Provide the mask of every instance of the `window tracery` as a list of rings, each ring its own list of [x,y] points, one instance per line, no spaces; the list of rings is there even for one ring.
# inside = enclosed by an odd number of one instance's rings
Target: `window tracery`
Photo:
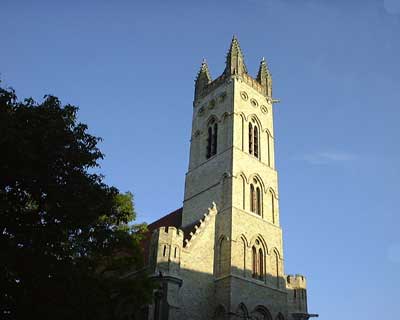
[[[254,244],[252,247],[252,277],[256,279],[262,280],[264,279],[265,271],[265,252],[260,240],[256,239]]]
[[[250,185],[250,211],[257,214],[261,216],[262,214],[262,196],[261,187],[257,180],[255,178],[252,183]]]
[[[257,158],[259,158],[260,153],[259,150],[259,130],[256,123],[254,119],[251,120],[253,121],[249,123],[249,153],[253,155]]]

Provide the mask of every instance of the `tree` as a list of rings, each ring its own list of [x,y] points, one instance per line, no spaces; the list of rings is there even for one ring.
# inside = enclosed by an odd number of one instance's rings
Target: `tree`
[[[142,252],[139,244],[142,225],[131,225],[135,217],[132,193],[120,194],[118,190],[105,184],[102,174],[93,173],[103,156],[97,145],[101,139],[88,134],[86,125],[77,121],[77,107],[70,105],[63,106],[57,97],[45,96],[42,103],[37,103],[32,99],[18,100],[14,91],[0,87],[0,247],[0,319],[115,319],[128,306],[134,309],[150,300],[151,286],[147,277],[139,272],[135,277],[127,276],[129,271],[142,269]]]

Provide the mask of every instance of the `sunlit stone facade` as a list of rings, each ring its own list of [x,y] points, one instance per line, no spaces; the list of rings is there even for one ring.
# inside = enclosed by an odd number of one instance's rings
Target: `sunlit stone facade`
[[[157,285],[154,295],[153,303],[139,311],[135,318],[156,320],[165,319],[177,320],[218,319],[308,319],[306,281],[303,275],[286,275],[284,271],[284,256],[280,223],[278,180],[275,166],[273,117],[274,103],[272,96],[272,78],[266,62],[262,59],[257,77],[253,78],[248,73],[237,38],[233,38],[226,59],[226,66],[222,75],[212,80],[205,60],[196,78],[193,112],[189,167],[186,177],[183,207],[148,226],[153,233],[146,246],[148,269]]]

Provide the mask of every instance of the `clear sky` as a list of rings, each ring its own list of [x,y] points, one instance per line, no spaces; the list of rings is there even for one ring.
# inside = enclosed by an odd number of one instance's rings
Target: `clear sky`
[[[279,175],[280,211],[284,236],[286,273],[302,273],[308,277],[309,311],[318,313],[323,320],[398,319],[398,296],[400,288],[400,234],[399,230],[400,152],[400,108],[400,0],[247,0],[235,1],[38,1],[0,0],[0,76],[4,85],[14,87],[20,97],[32,96],[39,101],[48,92],[80,107],[80,120],[88,124],[91,133],[105,138],[100,147],[106,155],[101,168],[107,183],[134,194],[139,221],[151,221],[181,206],[188,160],[194,81],[203,57],[207,58],[212,76],[216,77],[223,71],[226,52],[233,34],[237,34],[250,73],[255,76],[261,57],[265,56],[273,75],[275,97],[282,100],[275,107],[276,162]]]

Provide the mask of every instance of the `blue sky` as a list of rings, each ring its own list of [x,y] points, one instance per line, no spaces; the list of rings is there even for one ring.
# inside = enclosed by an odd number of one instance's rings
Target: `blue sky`
[[[250,73],[255,75],[261,57],[266,57],[273,75],[275,97],[282,100],[275,107],[276,162],[279,175],[281,223],[284,231],[286,273],[302,273],[308,277],[310,312],[318,313],[323,320],[398,318],[397,300],[400,283],[399,183],[400,93],[400,0],[289,0],[195,1],[1,1],[0,13],[0,76],[4,85],[14,87],[20,97],[32,96],[39,101],[48,92],[80,107],[80,120],[88,124],[91,133],[105,138],[100,146],[106,155],[101,168],[108,184],[134,192],[139,221],[149,222],[181,206],[188,159],[194,80],[202,59],[207,58],[214,79],[223,71],[226,52],[233,34],[238,36]]]

